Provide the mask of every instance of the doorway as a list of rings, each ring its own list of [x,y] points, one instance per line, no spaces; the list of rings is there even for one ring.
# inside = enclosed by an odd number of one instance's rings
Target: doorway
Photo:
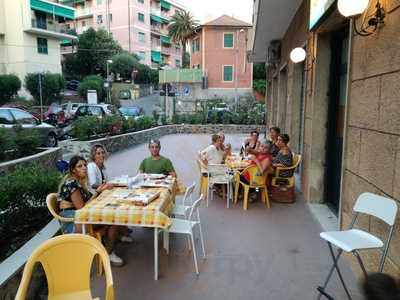
[[[331,34],[331,51],[330,74],[329,91],[328,114],[327,131],[326,154],[326,193],[325,198],[329,206],[335,214],[338,214],[341,186],[341,172],[342,166],[343,144],[345,121],[345,113],[347,89],[346,85],[348,76],[347,72],[348,60],[349,34],[348,30],[341,30]]]

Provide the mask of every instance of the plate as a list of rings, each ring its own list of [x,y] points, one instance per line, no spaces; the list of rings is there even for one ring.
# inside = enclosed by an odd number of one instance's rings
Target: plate
[[[152,180],[159,179],[163,179],[167,177],[166,175],[162,174],[146,174],[146,176],[147,178]]]

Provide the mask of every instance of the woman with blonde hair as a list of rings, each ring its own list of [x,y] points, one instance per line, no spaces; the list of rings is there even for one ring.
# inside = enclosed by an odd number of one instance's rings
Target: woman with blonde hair
[[[101,185],[94,190],[93,193],[88,190],[87,183],[88,179],[87,172],[87,161],[81,156],[74,156],[70,159],[68,173],[63,179],[59,187],[59,200],[60,216],[72,218],[75,216],[75,211],[85,206],[96,194],[100,193],[105,189],[105,185]],[[123,265],[123,260],[113,252],[115,242],[119,234],[119,230],[118,226],[105,226],[105,247],[110,255],[110,262],[117,267]],[[66,223],[63,226],[63,232],[68,233],[82,233],[82,224]]]

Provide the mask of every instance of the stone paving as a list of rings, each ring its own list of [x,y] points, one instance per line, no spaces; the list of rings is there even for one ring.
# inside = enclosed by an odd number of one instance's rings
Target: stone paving
[[[166,255],[160,244],[159,269],[160,277],[158,281],[153,280],[153,230],[135,228],[133,234],[135,244],[119,244],[116,250],[126,261],[126,265],[121,268],[113,268],[113,274],[116,299],[161,299],[165,300],[196,299],[230,299],[303,300],[316,299],[317,295],[315,289],[324,279],[331,264],[327,246],[319,239],[320,226],[313,218],[301,196],[299,194],[296,203],[291,205],[275,204],[269,209],[260,203],[250,204],[248,211],[242,211],[241,202],[227,210],[225,202],[216,197],[209,207],[202,206],[201,213],[206,245],[207,259],[199,258],[200,276],[195,275],[192,253],[188,251],[185,239],[181,236],[172,236],[170,242],[170,254]],[[179,176],[186,185],[198,180],[198,172],[194,159],[196,152],[209,144],[210,137],[206,135],[181,135],[167,135],[161,138],[162,148],[161,153],[172,160]],[[108,161],[108,171],[111,176],[125,174],[134,175],[142,159],[148,155],[147,145],[141,145],[112,155]],[[343,272],[355,299],[362,299],[359,293],[357,283],[349,267],[344,264]],[[346,299],[335,273],[328,289],[337,299]],[[93,278],[93,296],[103,295],[103,279]],[[234,148],[238,148],[243,137],[239,135],[227,135],[227,142],[231,142]]]

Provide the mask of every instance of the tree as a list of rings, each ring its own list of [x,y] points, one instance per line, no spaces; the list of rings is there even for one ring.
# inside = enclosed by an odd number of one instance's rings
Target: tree
[[[139,61],[133,55],[126,53],[122,54],[119,54],[115,55],[111,58],[113,62],[112,61],[111,67],[111,71],[115,73],[119,73],[122,78],[125,79],[131,79],[132,71],[138,69]]]
[[[77,51],[76,53],[68,55],[64,65],[64,69],[69,76],[80,78],[92,74],[99,74],[106,75],[106,62],[114,55],[122,52],[122,48],[112,37],[109,33],[102,29],[97,30],[90,28],[78,36]]]
[[[182,63],[182,67],[190,67],[190,53],[188,52],[186,52],[184,56],[184,59]]]
[[[259,79],[260,80],[266,80],[266,68],[265,63],[254,63],[253,66],[253,79],[255,80]]]
[[[187,11],[177,11],[171,18],[169,26],[169,35],[174,42],[182,44],[182,56],[181,60],[182,64],[185,62],[186,46],[189,36],[193,33],[195,29],[198,25],[198,21],[194,19],[193,15]]]
[[[17,95],[18,92],[21,87],[21,82],[19,78],[15,75],[11,74],[7,74],[5,75],[0,75],[0,104],[3,104],[9,102],[13,97]]]
[[[103,78],[99,76],[93,75],[89,75],[91,76],[86,76],[79,85],[78,90],[79,95],[85,98],[86,99],[88,90],[96,90],[99,101],[103,99]]]
[[[24,83],[25,87],[39,104],[40,99],[39,76],[41,76],[42,98],[44,105],[49,105],[53,102],[61,99],[60,92],[64,89],[65,85],[65,81],[62,75],[48,72],[44,73],[29,73],[25,76]]]

